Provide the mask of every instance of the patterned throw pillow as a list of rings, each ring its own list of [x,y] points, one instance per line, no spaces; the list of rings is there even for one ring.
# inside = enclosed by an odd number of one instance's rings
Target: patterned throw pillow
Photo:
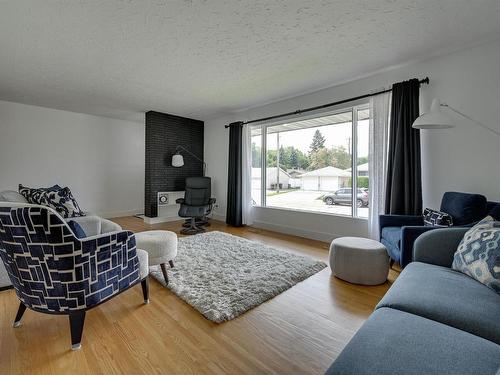
[[[424,225],[426,226],[449,227],[453,225],[453,219],[449,214],[428,208],[425,208],[423,215]]]
[[[19,187],[19,193],[27,199],[29,203],[43,205],[50,207],[57,211],[63,218],[68,218],[72,217],[85,216],[85,213],[80,208],[68,187],[62,188],[58,185],[47,188],[32,188],[26,187],[20,184]]]
[[[55,185],[51,187],[45,188],[32,188],[26,187],[21,184],[19,184],[19,188],[18,190],[20,194],[24,196],[29,203],[34,204],[39,204],[38,202],[40,201],[41,197],[45,192],[56,191],[61,189],[60,185]]]
[[[452,268],[461,272],[475,279],[496,291],[500,294],[500,222],[495,220],[490,216],[488,216],[473,227],[467,231],[458,248],[454,255]]]

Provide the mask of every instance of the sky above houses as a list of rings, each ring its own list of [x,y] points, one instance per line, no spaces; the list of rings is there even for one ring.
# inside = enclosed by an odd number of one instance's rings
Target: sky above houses
[[[267,140],[267,149],[270,150],[276,149],[277,145],[277,137],[279,134],[279,145],[284,147],[291,146],[299,149],[305,153],[309,151],[315,130],[319,129],[321,133],[326,139],[325,144],[327,148],[343,146],[346,150],[350,150],[352,147],[351,143],[352,139],[351,123],[343,123],[341,124],[330,125],[324,126],[269,134]],[[358,121],[358,157],[368,156],[369,120]]]

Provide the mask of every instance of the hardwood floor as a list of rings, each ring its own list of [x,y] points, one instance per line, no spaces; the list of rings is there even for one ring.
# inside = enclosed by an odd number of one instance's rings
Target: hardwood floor
[[[12,322],[19,304],[12,290],[0,292],[0,374],[150,374],[154,373],[175,374],[263,374],[322,374],[370,314],[399,272],[391,270],[388,283],[378,286],[368,287],[349,284],[332,277],[328,267],[310,278],[237,318],[222,324],[212,323],[152,278],[150,282],[150,305],[143,305],[141,287],[137,286],[89,312],[86,319],[81,351],[71,352],[68,317],[48,315],[27,311],[20,328],[12,329]],[[233,228],[215,220],[209,229],[223,231],[286,250],[327,261],[329,244],[253,228]],[[114,220],[123,227],[136,232],[151,229],[164,229],[179,232],[181,222],[147,225],[140,219],[128,217]]]

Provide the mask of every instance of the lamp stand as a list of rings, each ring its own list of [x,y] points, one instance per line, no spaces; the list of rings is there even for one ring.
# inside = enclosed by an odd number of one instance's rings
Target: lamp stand
[[[445,103],[441,103],[441,107],[445,107],[456,113],[465,118],[475,123],[481,127],[494,133],[499,136],[500,136],[500,132],[491,128],[472,118],[458,110],[452,107]]]
[[[184,147],[179,145],[176,148],[175,152],[177,153],[180,150],[182,150],[190,155],[199,161],[203,163],[203,177],[205,177],[207,164],[201,159],[193,153]]]

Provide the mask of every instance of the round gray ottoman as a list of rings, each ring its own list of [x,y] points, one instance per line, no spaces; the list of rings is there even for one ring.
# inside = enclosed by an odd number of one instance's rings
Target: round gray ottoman
[[[384,283],[387,279],[389,268],[389,258],[385,246],[377,241],[369,239],[356,237],[342,237],[332,241],[330,248],[330,265],[333,275],[341,279],[351,283],[367,285],[375,285]]]

